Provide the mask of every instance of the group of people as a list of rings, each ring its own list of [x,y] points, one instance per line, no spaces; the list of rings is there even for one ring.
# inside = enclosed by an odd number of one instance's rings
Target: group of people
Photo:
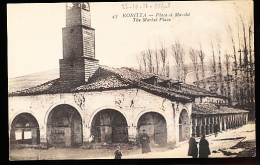
[[[189,145],[188,156],[192,156],[193,158],[197,158],[197,157],[199,153],[199,158],[208,158],[208,157],[211,153],[210,154],[209,144],[205,137],[205,135],[202,135],[200,141],[201,142],[196,142],[195,137],[195,133],[190,134],[192,135],[192,136],[189,141]],[[219,126],[216,121],[215,123],[214,121],[214,128],[213,126],[215,137],[216,137],[219,131]],[[199,143],[199,148],[198,150],[197,143]]]
[[[202,135],[200,141],[198,142],[196,142],[195,135],[195,133],[191,133],[192,137],[190,138],[189,143],[188,156],[192,156],[193,158],[197,158],[199,154],[199,158],[208,158],[208,157],[211,153],[209,147],[209,142],[206,140],[205,135]],[[139,135],[139,141],[142,147],[142,153],[146,153],[151,152],[150,146],[149,145],[150,141],[149,137],[145,132],[145,130],[142,131],[144,132]],[[121,152],[119,145],[114,153],[115,157],[115,159],[121,159],[122,155],[122,150]],[[217,136],[218,130],[218,126],[216,122],[214,124],[214,129],[215,137]],[[197,146],[197,145],[199,142],[199,150]]]
[[[202,134],[200,141],[201,142],[196,142],[195,137],[195,133],[190,134],[192,135],[192,136],[189,141],[189,145],[188,156],[192,156],[193,158],[197,158],[199,153],[199,158],[208,158],[208,157],[211,153],[210,154],[209,143],[206,139],[204,134],[203,136]],[[198,150],[197,143],[199,143],[199,148]]]

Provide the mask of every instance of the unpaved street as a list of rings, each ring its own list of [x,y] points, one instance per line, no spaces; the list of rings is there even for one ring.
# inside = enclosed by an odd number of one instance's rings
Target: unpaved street
[[[51,148],[47,150],[27,149],[12,149],[9,154],[10,160],[34,160],[59,159],[57,160],[66,159],[112,159],[114,158],[113,154],[114,150],[104,149],[93,149],[89,150],[80,148]],[[230,149],[230,147],[234,146],[241,141],[244,142],[250,140],[255,140],[255,124],[248,124],[244,126],[237,129],[225,131],[218,134],[218,136],[211,135],[205,138],[209,141],[211,153],[210,157],[234,157],[240,152],[245,149],[237,147],[239,148]],[[181,143],[180,143],[178,147],[171,150],[164,148],[152,148],[152,152],[147,154],[141,154],[141,149],[127,150],[122,149],[123,155],[122,159],[131,159],[138,158],[136,159],[151,158],[192,158],[189,156],[187,156],[188,146],[188,142],[186,141]],[[225,154],[218,149],[231,154]],[[199,141],[199,138],[196,139]]]

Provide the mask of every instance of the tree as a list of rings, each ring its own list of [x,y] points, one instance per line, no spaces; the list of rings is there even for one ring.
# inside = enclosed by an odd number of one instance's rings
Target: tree
[[[186,76],[184,72],[184,63],[183,59],[184,55],[184,51],[180,44],[179,40],[175,40],[177,41],[171,46],[172,48],[172,52],[173,52],[172,54],[175,60],[176,64],[177,79],[180,81],[184,81],[185,78],[184,77]]]
[[[142,51],[141,54],[144,67],[145,72],[147,69],[147,63],[146,52],[144,51]]]
[[[150,45],[148,42],[148,48],[146,52],[147,62],[148,71],[151,73],[154,71],[153,60],[152,55],[153,57],[152,52],[152,51],[150,47]]]
[[[160,47],[159,51],[162,62],[162,66],[163,64],[162,68],[162,72],[165,77],[166,75],[166,65],[167,51],[165,45],[165,44],[162,40],[160,43]]]
[[[190,54],[190,58],[191,58],[194,69],[195,74],[196,82],[199,82],[198,66],[198,59],[197,55],[198,57],[198,52],[192,48],[191,47],[189,52]],[[195,85],[198,86],[198,83]]]
[[[206,87],[205,78],[204,63],[205,54],[203,53],[202,48],[201,41],[199,41],[199,48],[200,48],[198,52],[198,54],[201,64],[202,76],[203,84],[203,88],[205,88]]]
[[[160,64],[159,54],[157,49],[155,45],[155,52],[154,50],[155,57],[156,69],[156,73],[158,76],[159,72],[159,68]]]
[[[231,93],[230,90],[230,80],[231,82],[230,77],[229,71],[230,65],[230,61],[229,60],[231,56],[229,54],[225,54],[225,58],[224,62],[226,69],[227,75],[226,73],[225,81],[227,85],[227,95],[230,99],[231,98],[230,93]]]

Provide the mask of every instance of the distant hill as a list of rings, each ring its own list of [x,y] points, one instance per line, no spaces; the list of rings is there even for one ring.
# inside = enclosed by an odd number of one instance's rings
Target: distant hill
[[[19,90],[21,90],[36,86],[51,80],[59,78],[59,69],[53,69],[51,70],[45,71],[32,74],[30,74],[13,78],[9,78],[8,81],[8,92],[13,92]]]

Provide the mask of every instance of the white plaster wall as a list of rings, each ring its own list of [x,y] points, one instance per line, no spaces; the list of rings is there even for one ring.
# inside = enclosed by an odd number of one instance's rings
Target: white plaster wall
[[[191,103],[185,104],[179,103],[179,113],[174,112],[172,108],[172,103],[170,100],[154,95],[140,89],[123,89],[121,90],[115,90],[95,92],[66,93],[62,94],[49,94],[30,96],[19,96],[9,97],[9,128],[14,117],[21,113],[26,112],[31,113],[37,120],[40,126],[41,142],[46,141],[46,127],[48,115],[52,109],[58,105],[64,104],[68,104],[76,108],[82,117],[83,133],[83,141],[87,141],[90,135],[90,128],[93,117],[100,111],[108,108],[116,110],[122,113],[126,119],[129,127],[128,126],[129,139],[135,139],[137,132],[136,128],[138,120],[145,112],[156,112],[161,114],[165,119],[167,123],[167,142],[174,141],[178,142],[178,126],[179,114],[182,109],[186,109],[190,117],[191,113]],[[172,102],[174,103],[176,106],[176,102]]]
[[[202,103],[207,103],[212,102],[213,99],[213,103],[217,103],[217,101],[218,99],[218,103],[222,103],[222,100],[224,104],[226,100],[226,104],[227,103],[227,99],[224,99],[212,97],[202,97]],[[195,103],[200,103],[200,97],[196,97],[195,99]]]

